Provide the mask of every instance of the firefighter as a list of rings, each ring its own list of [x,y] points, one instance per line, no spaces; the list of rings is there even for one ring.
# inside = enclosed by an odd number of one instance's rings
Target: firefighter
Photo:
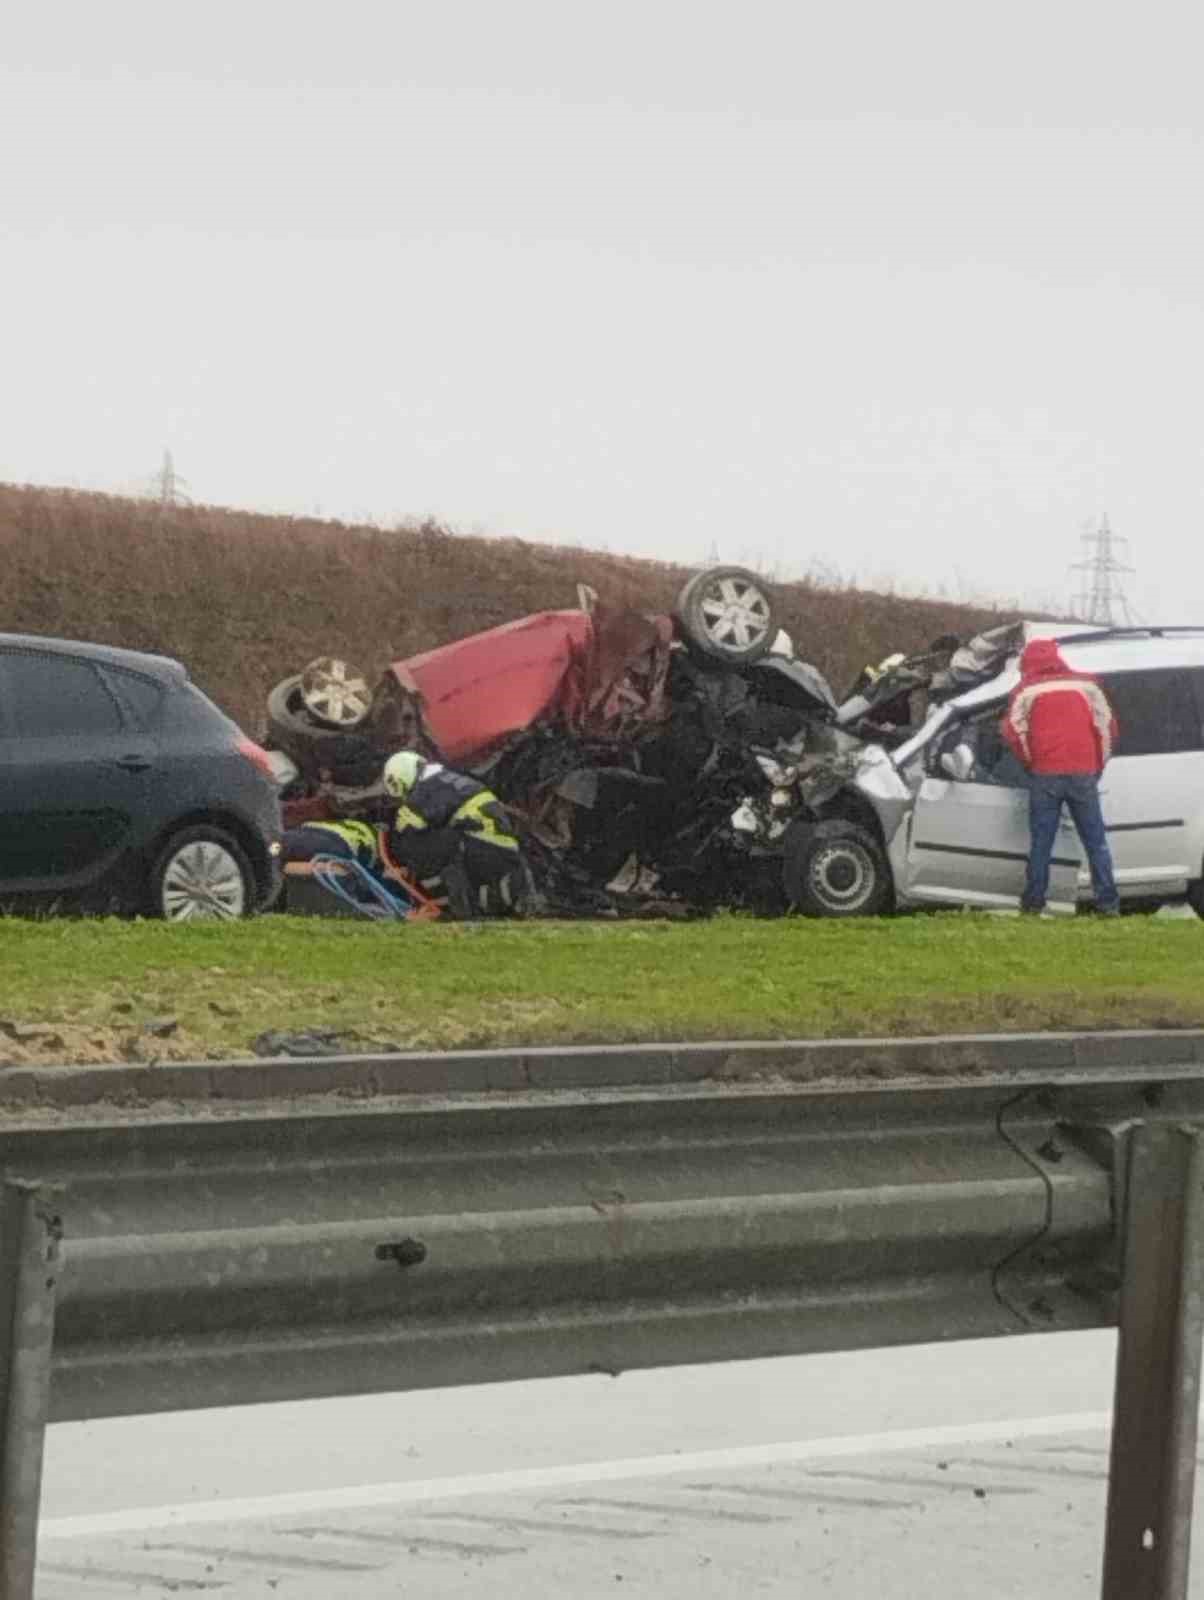
[[[391,756],[384,766],[383,787],[399,805],[383,841],[388,858],[426,880],[438,875],[446,886],[449,907],[457,917],[472,918],[484,915],[507,915],[520,911],[528,891],[528,871],[513,824],[493,792],[477,780],[407,750]]]
[[[886,658],[876,666],[867,665],[859,675],[851,693],[861,695],[869,702],[858,721],[866,728],[866,737],[875,737],[894,746],[903,742],[914,732],[911,701],[915,680],[908,682],[891,697],[874,702],[873,692],[876,685],[903,665],[906,659],[902,653],[896,653]]]

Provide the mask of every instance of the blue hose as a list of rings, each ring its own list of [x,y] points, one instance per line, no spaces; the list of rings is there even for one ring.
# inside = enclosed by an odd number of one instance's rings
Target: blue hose
[[[339,900],[350,907],[358,914],[373,920],[392,921],[409,919],[418,909],[417,903],[398,885],[396,892],[387,888],[372,871],[355,859],[329,856],[313,857],[313,879]],[[353,883],[362,892],[358,896],[351,891]]]

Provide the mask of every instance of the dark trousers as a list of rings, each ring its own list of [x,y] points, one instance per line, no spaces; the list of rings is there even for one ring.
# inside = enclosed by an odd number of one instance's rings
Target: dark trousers
[[[1021,907],[1028,911],[1040,911],[1046,902],[1052,854],[1063,806],[1067,807],[1086,852],[1092,880],[1095,903],[1100,911],[1111,912],[1118,909],[1119,899],[1099,798],[1098,778],[1092,774],[1032,775],[1029,780],[1030,850]]]
[[[424,877],[438,875],[446,886],[449,907],[457,918],[470,919],[482,916],[505,916],[520,910],[527,893],[527,869],[520,851],[487,843],[454,828],[409,831],[390,837],[390,850],[396,860]]]

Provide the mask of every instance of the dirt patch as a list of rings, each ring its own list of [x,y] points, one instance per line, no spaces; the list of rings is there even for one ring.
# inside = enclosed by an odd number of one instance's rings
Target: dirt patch
[[[252,1052],[226,1048],[214,1049],[211,1043],[178,1027],[167,1034],[151,1032],[141,1027],[88,1024],[47,1023],[9,1026],[0,1031],[0,1067],[72,1064],[127,1064],[154,1065],[168,1062],[237,1059]]]

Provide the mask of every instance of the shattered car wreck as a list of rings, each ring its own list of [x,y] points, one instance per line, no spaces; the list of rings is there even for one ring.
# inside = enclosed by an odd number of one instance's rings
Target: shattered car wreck
[[[795,656],[768,586],[744,568],[722,567],[700,572],[685,586],[671,615],[610,608],[581,588],[576,609],[540,612],[391,664],[375,685],[346,662],[322,657],[272,689],[265,742],[286,757],[285,825],[333,817],[385,818],[388,808],[379,780],[383,761],[409,747],[483,780],[515,817],[540,892],[553,911],[609,914],[654,902],[701,912],[737,906],[769,914],[793,908],[815,915],[873,914],[890,908],[894,894],[886,857],[888,831],[908,802],[888,751],[915,733],[910,708],[918,690],[930,706],[992,676],[1020,643],[1017,624],[963,645],[947,636],[919,656],[890,658],[839,703],[821,672]]]

